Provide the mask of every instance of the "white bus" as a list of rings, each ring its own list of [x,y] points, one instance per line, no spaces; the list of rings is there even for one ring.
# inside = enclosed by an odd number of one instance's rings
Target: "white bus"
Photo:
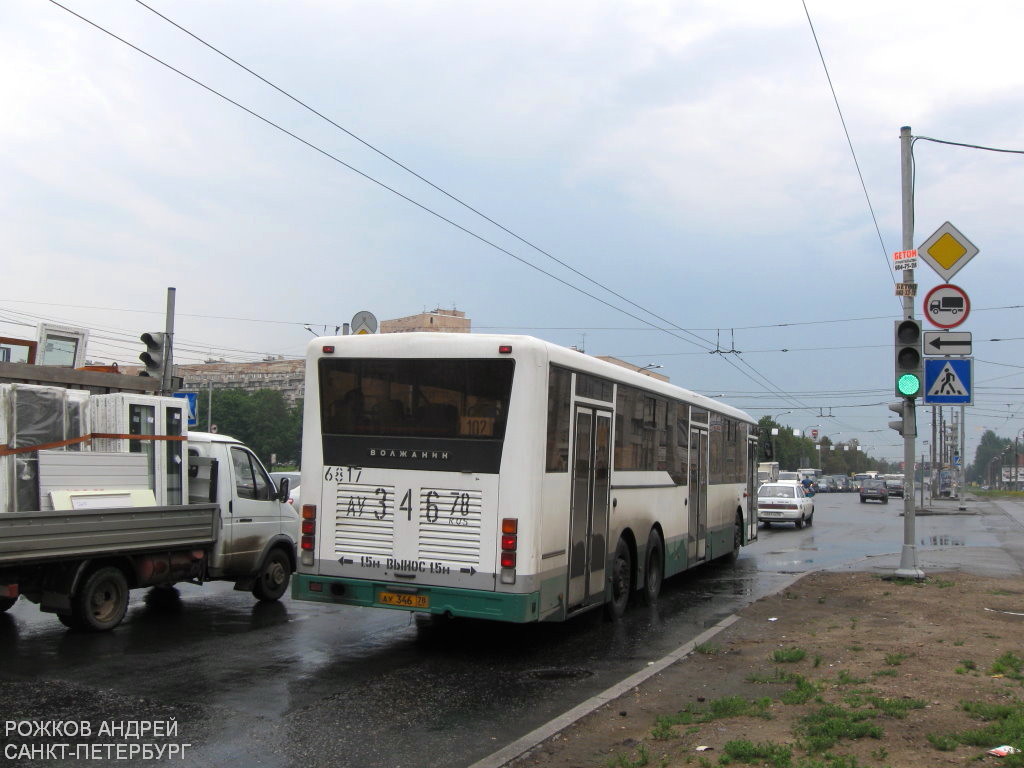
[[[612,618],[621,615],[634,593],[649,602],[657,597],[663,578],[718,557],[734,554],[757,533],[755,502],[756,421],[738,409],[579,352],[526,336],[410,333],[315,338],[307,354],[302,461],[302,531],[300,564],[292,585],[294,598],[516,622],[560,620],[602,605]]]

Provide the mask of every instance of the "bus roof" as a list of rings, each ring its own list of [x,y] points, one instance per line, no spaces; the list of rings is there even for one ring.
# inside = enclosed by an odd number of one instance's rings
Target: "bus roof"
[[[307,359],[362,356],[373,357],[436,357],[467,356],[492,358],[497,355],[499,346],[511,346],[513,356],[532,355],[545,358],[550,363],[644,389],[749,423],[756,424],[756,419],[745,412],[720,401],[583,353],[530,336],[505,334],[467,334],[417,332],[411,333],[377,334],[320,337],[311,339],[307,348]],[[336,354],[324,354],[323,346],[335,346]]]

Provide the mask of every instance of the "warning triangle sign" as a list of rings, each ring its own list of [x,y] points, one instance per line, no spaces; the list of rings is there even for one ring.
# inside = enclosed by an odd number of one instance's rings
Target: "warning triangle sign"
[[[968,392],[963,382],[958,375],[951,364],[948,361],[944,366],[927,393],[928,396],[967,396]]]

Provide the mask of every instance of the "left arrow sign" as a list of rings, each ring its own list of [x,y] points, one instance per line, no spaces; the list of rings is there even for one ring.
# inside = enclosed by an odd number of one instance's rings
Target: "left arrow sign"
[[[970,355],[972,351],[972,334],[968,332],[925,332],[924,337],[924,354],[929,355]]]

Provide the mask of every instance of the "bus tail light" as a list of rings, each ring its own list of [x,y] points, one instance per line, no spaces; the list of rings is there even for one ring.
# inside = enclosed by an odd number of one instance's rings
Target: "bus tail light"
[[[501,523],[501,544],[500,563],[501,569],[500,578],[501,584],[515,584],[518,540],[518,520],[514,518],[504,518]]]
[[[316,505],[304,504],[301,509],[301,539],[300,543],[301,553],[301,563],[304,565],[314,565],[315,536],[317,509]]]

